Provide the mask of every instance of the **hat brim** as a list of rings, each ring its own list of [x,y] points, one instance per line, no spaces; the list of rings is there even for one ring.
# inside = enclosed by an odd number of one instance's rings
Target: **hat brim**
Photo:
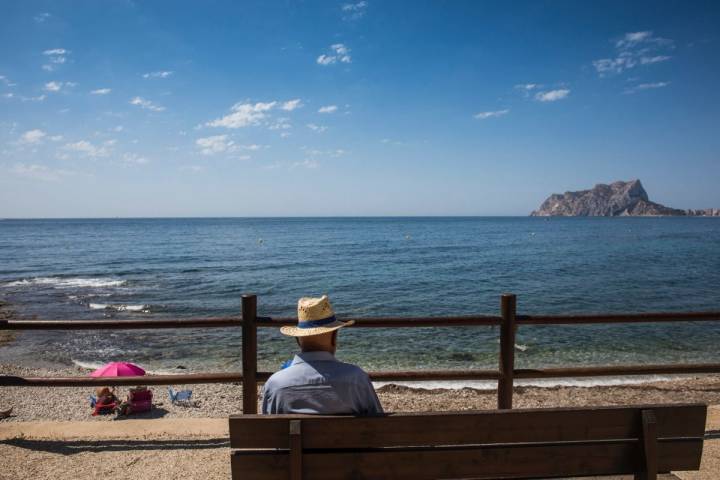
[[[350,325],[354,324],[353,320],[348,321],[337,321],[322,327],[304,328],[300,328],[296,326],[284,326],[280,328],[280,332],[286,336],[299,337],[303,337],[323,334],[331,332]]]

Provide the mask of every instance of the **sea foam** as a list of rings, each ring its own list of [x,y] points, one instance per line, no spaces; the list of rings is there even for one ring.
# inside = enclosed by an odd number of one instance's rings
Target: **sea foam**
[[[35,278],[12,281],[4,284],[5,287],[23,287],[39,285],[44,285],[59,288],[104,288],[124,286],[127,282],[123,280],[108,278],[83,278],[43,277],[35,277]]]
[[[109,304],[91,303],[87,306],[93,310],[111,310],[119,312],[149,312],[149,305],[136,305],[114,304]]]

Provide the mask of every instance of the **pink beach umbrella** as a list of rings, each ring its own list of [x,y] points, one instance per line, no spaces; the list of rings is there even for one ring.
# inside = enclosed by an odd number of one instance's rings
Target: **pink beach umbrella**
[[[114,377],[137,376],[141,376],[145,375],[145,371],[140,367],[131,363],[125,362],[112,362],[96,370],[89,375],[92,377]]]

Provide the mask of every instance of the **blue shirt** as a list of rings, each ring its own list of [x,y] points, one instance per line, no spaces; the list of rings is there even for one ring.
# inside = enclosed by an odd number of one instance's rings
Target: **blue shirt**
[[[344,414],[367,415],[384,413],[368,375],[360,367],[338,361],[333,354],[323,351],[302,352],[295,356],[290,366],[273,374],[264,385],[262,397],[262,413],[267,414],[283,414],[290,413],[313,414]]]

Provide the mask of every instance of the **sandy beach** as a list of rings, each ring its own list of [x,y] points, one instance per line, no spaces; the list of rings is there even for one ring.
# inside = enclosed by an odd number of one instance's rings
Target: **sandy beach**
[[[152,412],[119,419],[113,416],[91,417],[87,399],[91,388],[24,388],[8,387],[0,388],[0,408],[14,407],[13,416],[0,421],[0,454],[8,460],[0,478],[53,478],[73,474],[75,478],[95,478],[99,475],[116,475],[121,472],[134,478],[151,478],[169,474],[174,478],[229,478],[227,431],[227,415],[241,412],[242,399],[241,384],[190,385],[196,405],[191,407],[171,405],[164,387],[155,387],[155,407]],[[654,383],[605,387],[517,387],[515,393],[515,408],[693,402],[705,402],[711,405],[720,405],[720,376],[708,375]],[[445,411],[495,408],[495,392],[475,389],[421,389],[386,384],[377,391],[386,411]],[[701,472],[676,473],[679,479],[716,479],[720,466],[720,440],[707,440]],[[88,373],[81,369],[34,369],[0,364],[0,374],[30,376],[80,376]],[[710,439],[720,433],[720,410],[711,406],[707,430]],[[127,390],[120,388],[119,392],[122,397]]]

